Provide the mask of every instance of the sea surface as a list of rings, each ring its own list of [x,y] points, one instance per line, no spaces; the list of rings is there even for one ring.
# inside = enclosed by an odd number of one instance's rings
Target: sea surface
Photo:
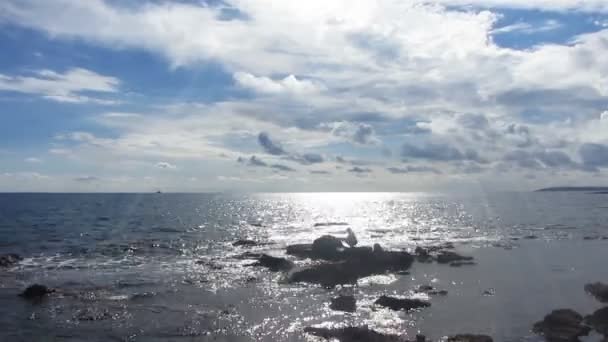
[[[18,253],[25,259],[14,267],[0,270],[0,341],[318,341],[302,331],[307,326],[365,326],[383,333],[399,334],[412,339],[420,332],[435,341],[456,333],[481,333],[491,335],[495,341],[543,341],[531,332],[532,325],[553,309],[570,308],[587,315],[602,306],[582,290],[585,283],[608,280],[608,195],[566,192],[459,195],[399,193],[210,194],[0,194],[0,253]],[[237,257],[245,252],[261,252],[285,257],[285,245],[310,242],[325,233],[343,237],[348,226],[356,233],[360,246],[378,243],[387,249],[412,251],[415,247],[453,242],[458,253],[475,257],[476,266],[451,267],[434,263],[414,263],[409,274],[386,274],[360,279],[357,285],[329,289],[307,284],[287,284],[284,274],[249,265],[252,261]],[[428,298],[432,306],[415,312],[396,312],[376,307],[373,302],[381,295]],[[60,290],[40,303],[29,302],[16,295],[35,282]],[[354,314],[330,310],[329,299],[342,293],[356,296],[358,308]],[[427,297],[412,290],[425,283],[448,291],[448,295]],[[231,244],[238,239],[252,239],[265,244],[253,247],[235,247]],[[288,256],[299,268],[310,264],[310,260],[297,260]],[[345,223],[349,225],[317,225],[330,222]],[[586,341],[599,341],[598,336],[591,336]]]

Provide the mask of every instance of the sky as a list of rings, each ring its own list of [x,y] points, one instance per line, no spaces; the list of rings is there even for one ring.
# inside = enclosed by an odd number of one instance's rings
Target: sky
[[[604,185],[608,166],[608,2],[604,0],[323,0],[294,1],[246,0],[171,1],[155,0],[3,0],[0,4],[0,191],[67,192],[370,191],[408,191],[527,190],[556,185]]]

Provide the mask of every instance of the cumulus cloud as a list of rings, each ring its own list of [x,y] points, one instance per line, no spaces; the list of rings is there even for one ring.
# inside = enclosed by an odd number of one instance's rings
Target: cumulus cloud
[[[89,70],[80,68],[73,68],[62,73],[50,70],[39,70],[28,76],[11,76],[0,74],[0,91],[10,91],[37,95],[47,99],[59,102],[82,103],[90,102],[100,104],[116,104],[116,101],[102,99],[83,95],[83,92],[114,93],[119,90],[120,81],[114,77],[101,75]]]
[[[593,169],[601,167],[608,167],[608,146],[602,144],[594,143],[584,143],[579,149],[579,153],[583,164],[587,167]]]
[[[344,121],[339,121],[341,122],[325,123],[320,124],[321,128],[326,128],[330,129],[333,136],[340,137],[360,145],[371,145],[378,144],[380,141],[376,135],[375,129],[370,124]]]
[[[396,174],[421,173],[426,173],[441,174],[442,172],[435,168],[426,166],[419,166],[407,165],[409,166],[401,167],[390,167],[386,169],[391,173]]]
[[[159,162],[155,164],[156,167],[162,169],[175,169],[178,168],[174,165],[170,163],[166,162]]]
[[[348,170],[348,172],[360,174],[370,173],[373,171],[369,168],[364,168],[357,166],[354,167]]]
[[[322,86],[309,80],[298,80],[293,74],[279,80],[274,80],[267,77],[257,77],[251,74],[243,72],[236,72],[234,76],[235,81],[242,87],[252,90],[259,93],[274,94],[294,94],[303,95],[316,93],[322,90]]]
[[[435,143],[427,142],[429,143],[416,144],[406,143],[402,145],[401,152],[401,156],[406,159],[412,158],[413,159],[418,159],[436,161],[458,161],[465,160],[484,161],[480,157],[477,152],[471,149],[466,149],[464,152],[455,147],[442,143]]]
[[[74,181],[79,182],[86,183],[95,182],[101,180],[97,177],[88,175],[90,176],[79,176],[74,178]]]
[[[273,142],[269,136],[267,132],[262,132],[258,134],[258,142],[266,152],[272,155],[283,155],[288,153],[279,145]]]

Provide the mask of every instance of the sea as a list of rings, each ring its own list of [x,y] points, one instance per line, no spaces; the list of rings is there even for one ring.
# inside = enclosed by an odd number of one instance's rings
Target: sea
[[[17,253],[24,259],[16,265],[0,269],[0,341],[321,341],[303,332],[305,327],[366,327],[385,334],[398,334],[409,340],[421,333],[434,342],[454,334],[469,333],[490,335],[495,341],[543,341],[531,331],[533,324],[555,309],[570,308],[586,316],[603,305],[583,291],[586,283],[608,280],[608,195],[579,192],[514,192],[462,194],[408,193],[143,194],[0,194],[0,254]],[[452,242],[457,253],[474,257],[475,264],[456,267],[434,263],[414,263],[407,274],[386,273],[361,279],[355,284],[328,289],[312,284],[287,283],[286,274],[251,265],[253,261],[241,258],[244,252],[264,253],[293,260],[299,269],[314,263],[284,255],[286,245],[310,242],[325,234],[345,237],[347,227],[353,230],[361,246],[381,245],[385,250],[413,251],[417,247]],[[427,299],[432,306],[412,312],[393,311],[373,305],[380,295]],[[17,295],[31,284],[42,284],[58,290],[42,301],[30,302]],[[353,314],[329,309],[330,299],[339,295],[354,295],[358,308]],[[430,285],[449,294],[431,297],[414,291],[421,285]],[[259,241],[257,246],[232,246],[239,238]],[[592,335],[584,341],[601,341],[598,335]]]

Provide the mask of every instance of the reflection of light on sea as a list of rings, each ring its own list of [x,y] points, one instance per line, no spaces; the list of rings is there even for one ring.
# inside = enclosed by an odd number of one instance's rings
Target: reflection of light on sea
[[[444,198],[418,193],[301,193],[297,194],[280,194],[264,195],[259,199],[266,202],[279,217],[268,231],[272,240],[283,245],[297,243],[307,243],[324,234],[345,236],[347,227],[351,227],[357,236],[360,245],[372,245],[377,242],[386,247],[399,248],[410,247],[422,242],[436,242],[469,237],[472,232],[468,216],[462,207],[455,203],[446,202]],[[349,225],[335,225],[322,223],[345,223]]]

